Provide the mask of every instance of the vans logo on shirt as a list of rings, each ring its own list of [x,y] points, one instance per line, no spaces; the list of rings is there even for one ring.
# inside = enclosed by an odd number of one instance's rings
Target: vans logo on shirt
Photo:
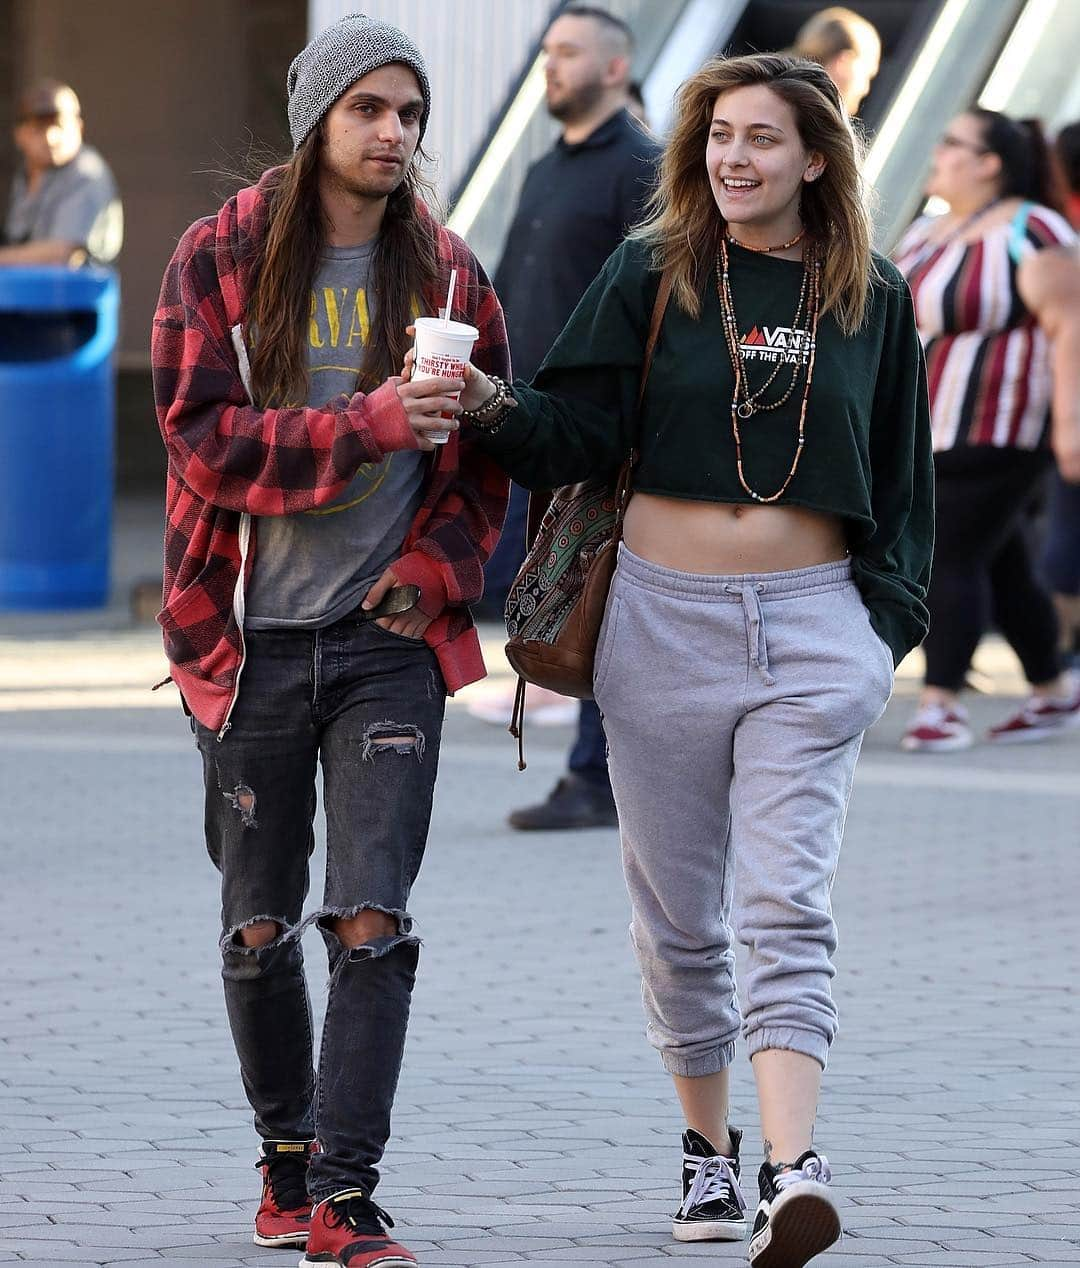
[[[749,333],[740,337],[740,346],[744,360],[804,366],[809,362],[811,347],[811,335],[809,330],[783,326],[769,327],[756,325]]]

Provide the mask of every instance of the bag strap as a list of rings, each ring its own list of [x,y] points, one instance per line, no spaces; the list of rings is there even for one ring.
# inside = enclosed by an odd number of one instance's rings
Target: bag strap
[[[640,410],[663,320],[673,287],[674,279],[672,272],[668,270],[662,274],[652,314],[649,334],[645,349],[637,403]]]
[[[652,313],[649,333],[643,357],[637,401],[637,412],[639,420],[648,380],[664,317],[674,284],[674,278],[671,270],[665,270],[662,274]],[[631,492],[632,474],[640,455],[633,448],[620,469],[616,485],[616,521],[613,533],[614,540],[618,542],[622,536],[622,523]]]
[[[649,375],[664,316],[673,287],[673,274],[669,271],[663,271],[651,317],[650,328],[643,356],[637,401],[637,413],[639,418]],[[618,543],[622,536],[622,523],[630,492],[632,472],[637,461],[637,451],[632,450],[620,469],[616,485],[616,517],[612,537],[614,543]],[[526,768],[524,752],[524,733],[526,680],[519,675],[511,719],[508,730],[518,742],[518,769],[523,772]],[[533,523],[533,509],[540,501],[535,493],[530,498],[527,528],[527,547],[531,547],[543,513]],[[545,494],[543,504],[545,511],[551,500],[551,494]]]
[[[1024,254],[1028,220],[1035,204],[1030,201],[1023,201],[1010,222],[1008,232],[1008,253],[1013,263],[1019,266]]]

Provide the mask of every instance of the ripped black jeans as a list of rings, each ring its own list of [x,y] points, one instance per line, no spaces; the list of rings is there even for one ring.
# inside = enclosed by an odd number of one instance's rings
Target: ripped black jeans
[[[324,629],[249,632],[239,697],[223,741],[200,724],[196,729],[206,779],[205,824],[208,853],[222,874],[222,953],[224,988],[230,1025],[257,1131],[265,1139],[320,1141],[309,1172],[309,1189],[316,1202],[347,1188],[375,1189],[399,1074],[419,947],[406,906],[427,838],[445,703],[445,687],[433,654],[425,644],[347,617]],[[330,957],[329,991],[316,1078],[311,1014],[299,936],[310,923],[318,923]],[[302,919],[314,834],[316,762],[322,765],[327,831],[327,862],[323,905]],[[394,915],[398,933],[349,950],[328,926],[332,917],[353,915],[366,907]],[[255,921],[275,921],[281,936],[259,949],[244,947],[238,930]]]

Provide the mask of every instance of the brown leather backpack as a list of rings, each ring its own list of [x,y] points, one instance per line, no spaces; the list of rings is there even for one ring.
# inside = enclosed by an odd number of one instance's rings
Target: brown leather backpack
[[[519,679],[510,731],[519,741],[519,768],[525,769],[522,734],[526,683],[531,683],[578,699],[592,699],[594,658],[615,567],[637,454],[631,450],[614,481],[589,480],[530,498],[527,538],[532,544],[508,594],[505,616],[509,638],[504,651]],[[637,404],[639,413],[659,334],[672,287],[672,276],[667,272],[661,277],[643,358]]]

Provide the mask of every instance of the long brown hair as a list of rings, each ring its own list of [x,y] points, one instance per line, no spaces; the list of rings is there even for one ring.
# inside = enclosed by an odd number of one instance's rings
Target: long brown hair
[[[318,192],[318,163],[322,126],[310,133],[271,185],[267,231],[260,259],[255,263],[248,309],[248,329],[253,397],[262,406],[305,402],[308,388],[307,333],[313,284],[325,238],[324,219]],[[389,198],[372,259],[369,288],[379,296],[371,331],[357,379],[357,390],[370,390],[400,367],[409,344],[404,330],[414,317],[413,306],[438,280],[435,217],[425,217],[417,204],[422,197],[428,205],[434,202],[433,188],[418,164],[427,157],[419,146],[402,182]]]
[[[711,60],[679,89],[675,127],[663,157],[658,185],[650,201],[648,220],[631,235],[651,246],[654,268],[673,272],[675,301],[694,318],[701,316],[701,288],[709,272],[726,225],[713,196],[705,165],[705,152],[714,103],[719,96],[739,87],[765,85],[793,109],[803,147],[825,157],[826,166],[818,179],[803,186],[800,215],[808,234],[819,245],[822,255],[822,313],[832,310],[845,334],[854,334],[865,316],[871,280],[877,275],[871,252],[870,216],[860,171],[861,147],[835,86],[820,65],[801,58],[769,53]]]

